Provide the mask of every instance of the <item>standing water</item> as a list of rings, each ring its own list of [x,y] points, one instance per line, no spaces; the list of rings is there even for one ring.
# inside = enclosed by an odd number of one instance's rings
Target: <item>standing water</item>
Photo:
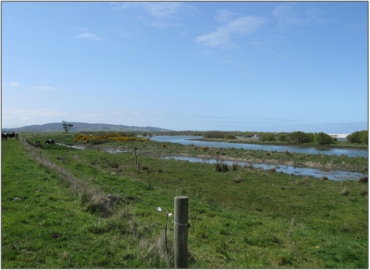
[[[349,157],[354,157],[359,156],[367,158],[368,156],[368,150],[358,149],[342,149],[330,148],[308,147],[291,146],[271,145],[254,144],[234,143],[217,142],[201,141],[197,141],[197,139],[202,139],[202,136],[153,136],[150,140],[162,142],[178,143],[186,145],[204,146],[220,148],[232,148],[251,150],[258,150],[271,151],[284,152],[287,150],[292,153],[316,154],[337,155],[345,155]]]

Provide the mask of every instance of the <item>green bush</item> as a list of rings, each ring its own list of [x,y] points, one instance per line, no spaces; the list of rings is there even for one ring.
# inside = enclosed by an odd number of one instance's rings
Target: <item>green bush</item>
[[[325,133],[321,132],[317,134],[316,133],[315,138],[316,142],[320,145],[328,145],[334,143],[334,139],[329,135]]]
[[[208,132],[204,132],[203,135],[204,138],[223,138],[225,137],[225,133],[220,131],[206,131]]]
[[[276,139],[274,135],[270,133],[262,133],[261,135],[260,133],[259,140],[262,141],[276,141]]]
[[[231,134],[228,134],[223,137],[226,139],[236,139],[236,137],[235,136]]]
[[[354,132],[346,137],[350,143],[363,143],[368,144],[368,131],[366,130],[361,130],[363,131],[358,131]]]
[[[279,141],[286,141],[287,136],[285,135],[287,134],[280,134],[278,138]]]
[[[300,131],[293,131],[288,138],[293,143],[302,144],[306,143],[313,142],[314,137],[313,133],[307,133]]]

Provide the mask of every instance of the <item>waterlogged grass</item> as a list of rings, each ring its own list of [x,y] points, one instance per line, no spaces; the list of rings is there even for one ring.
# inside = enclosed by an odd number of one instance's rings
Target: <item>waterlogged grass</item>
[[[290,142],[284,141],[262,141],[254,139],[244,138],[233,139],[219,138],[203,138],[199,140],[206,141],[222,142],[235,143],[260,144],[273,145],[297,145]],[[332,148],[341,148],[362,149],[367,149],[368,147],[369,146],[363,143],[351,143],[348,141],[342,141],[338,140],[340,141],[335,141],[334,143],[327,145],[320,145],[316,142],[317,143],[309,143],[299,144],[299,146],[304,147],[311,147]]]
[[[238,166],[234,172],[230,166],[229,171],[217,172],[214,165],[159,159],[157,154],[210,155],[211,149],[207,153],[198,148],[152,142],[148,143],[111,143],[93,146],[89,150],[79,151],[60,146],[44,146],[34,153],[69,171],[77,178],[105,194],[112,194],[123,198],[123,202],[114,206],[110,215],[103,218],[86,210],[89,203],[83,204],[81,195],[51,170],[35,163],[18,141],[3,142],[2,187],[2,267],[28,267],[109,268],[128,267],[132,268],[173,267],[166,257],[164,235],[167,218],[165,210],[173,213],[173,196],[184,195],[189,196],[189,250],[194,257],[189,266],[195,268],[368,268],[368,184],[355,181],[323,181],[315,178],[289,175]],[[102,147],[113,147],[127,152],[113,154],[102,151]],[[168,243],[171,255],[173,220],[169,222]],[[139,174],[134,161],[133,146],[138,147]],[[59,139],[68,144],[74,137],[66,134]],[[255,155],[257,151],[237,151],[242,157],[246,152]],[[227,155],[233,156],[233,150],[225,149]],[[156,207],[161,207],[164,211],[156,212]],[[30,140],[43,138],[38,135]]]

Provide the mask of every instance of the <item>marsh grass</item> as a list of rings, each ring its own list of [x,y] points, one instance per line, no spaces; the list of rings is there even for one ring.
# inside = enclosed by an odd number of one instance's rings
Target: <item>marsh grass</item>
[[[38,164],[25,152],[21,151],[16,144],[3,146],[4,155],[2,200],[4,209],[2,221],[5,234],[2,234],[3,267],[88,268],[166,268],[170,265],[163,248],[163,235],[167,220],[165,215],[154,210],[159,206],[173,212],[173,196],[182,195],[183,189],[189,197],[189,220],[192,224],[189,231],[189,249],[196,259],[190,267],[199,268],[349,268],[367,268],[368,251],[367,246],[368,225],[367,216],[367,197],[360,194],[362,190],[367,190],[367,184],[356,181],[337,182],[284,174],[243,167],[220,174],[211,165],[160,159],[151,154],[162,148],[161,144],[152,143],[146,144],[135,143],[141,150],[138,160],[150,168],[161,168],[162,172],[154,172],[137,174],[131,151],[127,153],[112,154],[94,149],[83,151],[67,149],[62,147],[42,149],[42,156],[59,167],[69,171],[71,176],[102,194],[116,194],[126,199],[124,203],[111,208],[112,214],[106,217],[86,211],[86,207],[93,199],[94,192],[82,199],[83,190],[74,193],[70,183],[58,171]],[[132,149],[134,142],[114,144],[121,149]],[[187,148],[167,144],[166,151],[170,149],[176,153]],[[168,242],[171,249],[172,226],[170,221],[168,228]],[[351,191],[347,196],[339,195],[345,186]],[[13,153],[23,153],[23,159],[12,159]],[[106,165],[110,162],[118,162],[118,169]],[[45,237],[39,237],[40,229],[47,229]],[[252,153],[248,151],[249,157],[262,155],[257,151]],[[149,183],[155,183],[155,188],[147,189]],[[244,179],[235,185],[234,179]],[[269,157],[277,157],[279,153],[273,153]],[[21,246],[13,247],[14,243],[21,243]],[[114,146],[110,143],[97,146]],[[227,155],[231,155],[232,151],[226,151]],[[128,197],[137,199],[127,201]],[[64,161],[56,157],[65,157]],[[244,156],[245,152],[236,154]],[[28,254],[21,250],[33,252]],[[215,151],[209,148],[208,153]]]

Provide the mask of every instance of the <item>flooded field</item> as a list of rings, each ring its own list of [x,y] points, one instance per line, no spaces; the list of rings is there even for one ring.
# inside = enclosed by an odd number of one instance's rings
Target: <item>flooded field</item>
[[[278,164],[267,164],[259,163],[253,164],[245,162],[237,162],[239,166],[251,166],[255,168],[260,168],[264,170],[270,170],[274,169],[276,172],[281,173],[297,175],[310,176],[317,178],[325,177],[329,180],[341,181],[344,180],[357,180],[363,177],[366,177],[366,175],[356,172],[341,171],[337,170],[333,171],[326,171],[318,169],[312,168],[295,167],[293,166]],[[192,162],[198,162],[210,164],[223,163],[231,166],[236,161],[225,160],[207,159],[191,157],[171,156],[167,156],[163,159],[171,159],[187,161]]]

